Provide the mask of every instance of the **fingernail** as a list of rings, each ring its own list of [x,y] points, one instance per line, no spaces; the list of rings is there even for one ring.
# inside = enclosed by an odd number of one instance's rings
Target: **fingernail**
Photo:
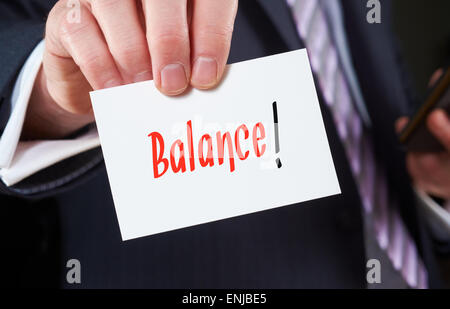
[[[161,72],[161,89],[170,94],[176,94],[182,92],[187,86],[187,82],[186,73],[184,67],[180,64],[169,64],[164,67]]]
[[[146,71],[136,74],[133,80],[134,83],[150,80],[153,78],[152,73],[151,71]]]
[[[208,88],[216,84],[217,80],[217,63],[214,59],[206,57],[198,57],[194,64],[193,69],[192,77],[191,81],[194,86],[198,88]]]

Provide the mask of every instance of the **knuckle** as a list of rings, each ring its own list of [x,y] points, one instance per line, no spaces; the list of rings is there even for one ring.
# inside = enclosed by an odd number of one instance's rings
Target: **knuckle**
[[[59,15],[60,10],[61,12],[62,2],[63,1],[58,1],[52,8],[49,13],[48,16],[47,20],[47,24],[50,22],[54,21]]]
[[[158,46],[178,46],[183,45],[188,43],[188,36],[186,31],[177,30],[173,29],[168,29],[170,30],[161,31],[157,33],[147,34],[147,38],[150,43],[150,44]]]
[[[55,5],[49,13],[46,24],[45,29],[45,38],[48,43],[50,39],[52,42],[56,42],[58,38],[58,33],[57,29],[59,29],[58,16],[57,9],[57,5]]]
[[[48,17],[46,23],[46,34],[56,34],[60,33],[57,30],[61,28],[61,23],[64,22],[65,18],[64,19],[67,6],[67,0],[63,1],[59,1],[53,6],[48,15]]]
[[[96,12],[103,9],[118,7],[116,6],[120,3],[118,2],[129,1],[131,0],[89,0],[89,2],[92,8],[93,12]]]
[[[94,72],[102,72],[102,71],[107,69],[107,66],[104,59],[106,58],[99,54],[95,53],[96,54],[92,53],[91,54],[85,55],[80,59],[80,63],[78,63],[82,71],[87,72],[85,71]]]
[[[118,59],[126,63],[128,63],[136,61],[137,59],[141,59],[145,53],[147,46],[145,42],[133,42],[131,43],[123,44],[114,47],[110,46],[111,53],[115,59]]]
[[[227,40],[230,38],[233,31],[233,26],[231,25],[227,25],[229,26],[211,27],[206,27],[203,31],[203,35],[205,36],[214,37],[220,40]]]
[[[74,23],[69,20],[66,18],[62,18],[61,22],[59,26],[59,30],[58,34],[60,38],[63,42],[67,42],[71,40],[71,39],[79,34],[81,34],[87,30],[91,25],[91,24],[88,19],[84,18],[78,23]]]

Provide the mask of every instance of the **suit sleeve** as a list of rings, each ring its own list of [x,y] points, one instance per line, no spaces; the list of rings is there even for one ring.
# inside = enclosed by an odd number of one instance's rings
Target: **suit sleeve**
[[[32,1],[28,0],[14,1],[0,0],[0,64],[2,69],[0,73],[0,136],[2,135],[11,114],[12,108],[11,102],[14,85],[25,62],[39,42],[43,40],[46,17],[56,1]],[[9,187],[0,180],[0,194],[12,195],[22,197],[37,197],[50,196],[69,189],[94,174],[102,165],[102,156],[100,148],[95,148],[57,163],[33,175],[14,185]]]

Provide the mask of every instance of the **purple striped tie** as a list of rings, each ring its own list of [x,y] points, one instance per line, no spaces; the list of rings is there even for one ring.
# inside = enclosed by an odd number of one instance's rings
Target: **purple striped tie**
[[[317,78],[326,103],[332,113],[340,138],[344,145],[352,172],[356,180],[366,216],[370,218],[370,229],[375,232],[376,238],[380,248],[386,251],[395,269],[400,272],[407,284],[413,288],[427,288],[427,273],[417,251],[416,245],[396,210],[395,201],[390,197],[384,172],[375,159],[370,138],[366,132],[360,116],[354,105],[351,93],[327,22],[325,13],[318,0],[286,0],[292,10],[299,35],[307,47],[312,69]]]

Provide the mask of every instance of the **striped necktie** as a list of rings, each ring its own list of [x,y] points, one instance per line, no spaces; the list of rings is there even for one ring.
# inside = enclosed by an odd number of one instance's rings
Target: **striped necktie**
[[[331,111],[337,130],[346,152],[352,172],[357,184],[362,201],[364,212],[368,223],[366,229],[369,233],[375,233],[378,245],[386,252],[395,269],[400,272],[403,278],[411,288],[427,288],[427,273],[418,253],[415,243],[400,217],[396,205],[396,200],[389,192],[384,170],[381,165],[377,163],[372,147],[371,140],[355,104],[348,81],[341,64],[341,60],[332,35],[329,26],[325,11],[318,0],[286,0],[291,8],[299,36],[303,40],[308,51],[312,70],[317,79],[326,104]]]

